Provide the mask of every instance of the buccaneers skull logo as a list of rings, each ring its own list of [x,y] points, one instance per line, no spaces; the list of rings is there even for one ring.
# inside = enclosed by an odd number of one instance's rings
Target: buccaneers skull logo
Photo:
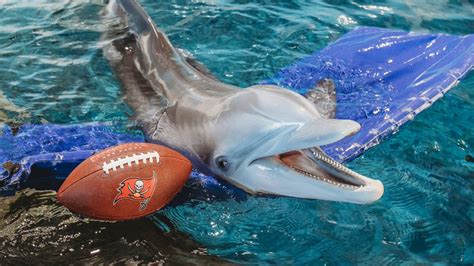
[[[145,209],[154,191],[156,182],[156,173],[157,172],[153,171],[153,176],[145,178],[133,177],[127,178],[122,181],[117,189],[118,193],[113,202],[114,206],[122,200],[130,200],[140,202],[139,211],[141,211]]]

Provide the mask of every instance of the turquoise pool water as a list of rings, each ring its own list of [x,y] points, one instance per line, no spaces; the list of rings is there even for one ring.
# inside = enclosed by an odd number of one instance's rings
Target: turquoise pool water
[[[0,200],[0,214],[4,216],[0,233],[0,241],[5,247],[0,252],[1,258],[11,262],[29,261],[28,257],[36,257],[40,261],[65,261],[74,258],[82,262],[117,261],[167,261],[192,262],[218,261],[217,257],[239,263],[343,263],[399,264],[403,262],[474,263],[474,163],[466,161],[466,155],[474,155],[474,77],[473,72],[444,97],[405,126],[396,134],[349,164],[355,171],[384,181],[386,194],[379,202],[366,206],[285,198],[252,197],[243,202],[231,201],[195,200],[160,212],[156,217],[157,227],[148,221],[114,224],[78,220],[58,205],[51,194],[27,191],[17,197]],[[474,4],[468,1],[257,1],[203,0],[189,1],[147,1],[142,3],[157,25],[163,29],[176,46],[189,51],[223,81],[243,87],[256,83],[271,76],[281,68],[324,47],[355,27],[363,25],[435,33],[474,34]],[[73,123],[95,121],[126,120],[131,111],[121,99],[119,85],[101,51],[100,33],[105,29],[100,20],[103,1],[13,1],[0,1],[0,122],[18,123],[29,122]],[[51,259],[52,254],[61,254],[63,259]]]

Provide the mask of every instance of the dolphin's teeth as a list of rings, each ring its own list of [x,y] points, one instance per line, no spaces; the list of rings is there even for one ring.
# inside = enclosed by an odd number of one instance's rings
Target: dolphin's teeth
[[[359,173],[355,172],[329,157],[323,156],[319,153],[313,150],[311,150],[311,152],[316,158],[317,159],[325,162],[339,169],[348,174],[356,177],[361,178],[361,176]],[[359,187],[355,186],[353,186],[357,188]]]
[[[320,177],[310,173],[308,173],[304,171],[294,167],[290,165],[286,165],[290,168],[294,170],[299,173],[317,180],[325,182],[345,189],[349,189],[353,190],[358,188],[357,186],[349,185],[336,182],[323,177]],[[320,159],[326,159],[327,162],[330,163],[330,161],[325,158],[323,157]]]
[[[309,173],[294,167],[292,165],[286,164],[284,165],[286,165],[291,169],[306,176],[310,177],[319,181],[322,181],[330,184],[335,185],[341,188],[346,189],[354,190],[358,188],[357,186],[353,186],[339,183],[331,180],[324,177],[317,176],[313,174]],[[322,160],[327,158],[321,157],[321,158]],[[330,163],[329,161],[326,162]]]
[[[336,169],[345,174],[350,175],[354,177],[363,179],[363,176],[351,170],[340,163],[325,155],[321,151],[321,153],[316,150],[310,149],[311,152],[315,159],[324,163]],[[299,173],[319,181],[327,183],[338,187],[343,189],[354,190],[364,186],[366,185],[356,185],[341,183],[336,180],[330,179],[323,176],[317,176],[313,174],[297,168],[291,165],[286,163],[283,161],[289,168]]]

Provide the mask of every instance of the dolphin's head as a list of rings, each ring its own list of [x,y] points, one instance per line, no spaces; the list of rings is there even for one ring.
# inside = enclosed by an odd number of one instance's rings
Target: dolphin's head
[[[280,195],[302,198],[349,202],[363,204],[378,200],[382,195],[384,190],[381,182],[356,173],[337,162],[322,152],[319,146],[332,143],[357,132],[361,126],[356,122],[349,120],[323,119],[314,104],[299,94],[273,86],[255,86],[241,91],[217,104],[213,107],[217,112],[211,123],[214,141],[212,151],[207,157],[207,164],[212,171],[231,183],[249,192]]]

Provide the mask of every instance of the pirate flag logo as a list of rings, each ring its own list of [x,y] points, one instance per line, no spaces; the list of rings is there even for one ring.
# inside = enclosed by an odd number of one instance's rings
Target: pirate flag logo
[[[120,200],[129,200],[136,201],[140,202],[139,211],[145,210],[150,199],[154,192],[156,183],[156,173],[157,172],[153,171],[153,176],[146,178],[131,177],[122,181],[117,189],[118,193],[113,202],[114,207]]]

